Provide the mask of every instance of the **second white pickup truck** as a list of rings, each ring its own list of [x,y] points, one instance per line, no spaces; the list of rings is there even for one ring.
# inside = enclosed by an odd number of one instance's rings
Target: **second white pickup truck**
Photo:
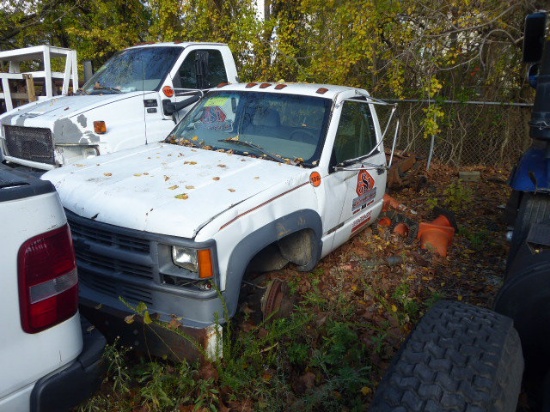
[[[6,163],[42,170],[47,170],[92,157],[157,141],[165,137],[185,110],[181,112],[179,104],[220,83],[237,81],[237,69],[231,52],[227,44],[215,43],[174,42],[141,45],[122,50],[106,62],[82,88],[70,95],[42,97],[37,101],[20,106],[0,116],[0,146]],[[12,59],[21,58],[26,54],[19,52]],[[75,56],[71,67],[75,70],[76,60]],[[29,56],[33,56],[35,48],[31,48]]]
[[[211,90],[163,141],[50,171],[42,176],[55,184],[67,212],[74,238],[80,277],[82,310],[93,319],[99,314],[111,317],[110,328],[122,334],[122,329],[113,328],[114,319],[122,320],[130,311],[124,302],[136,305],[140,302],[166,322],[177,318],[185,331],[203,342],[212,336],[216,322],[223,322],[235,314],[242,282],[250,270],[277,270],[290,263],[305,271],[313,269],[319,260],[376,220],[382,208],[387,171],[381,131],[375,107],[380,102],[361,89],[329,85],[251,83],[219,86]],[[122,323],[134,345],[140,327]]]

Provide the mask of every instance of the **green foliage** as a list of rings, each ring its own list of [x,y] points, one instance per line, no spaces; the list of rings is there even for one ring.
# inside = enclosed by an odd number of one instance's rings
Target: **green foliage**
[[[426,204],[428,205],[430,209],[433,209],[439,206],[439,202],[438,198],[434,197],[431,197],[426,200]]]
[[[265,19],[258,19],[255,0],[196,0],[181,2],[170,0],[108,0],[36,0],[24,2],[5,0],[0,7],[0,50],[45,43],[77,49],[80,60],[91,59],[96,68],[116,51],[142,41],[214,41],[227,42],[235,54],[241,80],[294,81],[324,82],[364,87],[380,96],[402,98],[426,98],[506,100],[530,90],[525,84],[518,43],[522,31],[524,15],[532,10],[528,4],[514,1],[478,0],[473,8],[468,2],[411,1],[406,3],[387,0],[352,0],[344,2],[320,0],[300,0],[292,3],[279,0],[266,1]],[[438,133],[441,114],[435,106],[425,114],[425,135],[430,136]]]
[[[401,321],[408,322],[412,319],[416,319],[418,315],[420,310],[420,306],[417,301],[410,297],[411,293],[409,283],[403,282],[396,288],[392,296],[398,303],[402,305],[403,311],[404,312],[400,312]]]
[[[486,229],[477,230],[465,227],[461,227],[459,233],[467,239],[472,249],[478,251],[482,251],[491,241],[491,233]]]
[[[434,305],[439,301],[445,297],[440,293],[441,292],[436,291],[432,293],[432,294],[425,302],[426,306],[426,310],[430,308]]]
[[[323,309],[326,305],[328,303],[326,299],[319,289],[319,285],[322,280],[318,277],[313,277],[311,283],[312,287],[310,291],[307,292],[305,296],[305,300],[307,303],[316,307],[319,309]],[[316,275],[311,275],[314,276]]]
[[[463,211],[469,208],[473,200],[473,192],[471,188],[465,184],[460,180],[457,181],[450,184],[444,193],[445,197],[445,203],[452,211],[459,212]]]
[[[112,387],[115,392],[124,393],[128,393],[130,390],[130,382],[131,380],[130,375],[126,361],[126,355],[132,349],[130,348],[118,345],[118,341],[116,341],[112,344],[107,345],[104,354],[104,360],[107,364],[107,379],[112,383]]]

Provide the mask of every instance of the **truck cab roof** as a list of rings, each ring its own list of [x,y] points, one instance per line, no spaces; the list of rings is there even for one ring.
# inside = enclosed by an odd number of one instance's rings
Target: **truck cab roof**
[[[326,84],[304,83],[297,82],[295,83],[264,82],[260,83],[252,82],[250,83],[244,83],[221,85],[211,90],[217,90],[221,89],[228,90],[244,91],[248,90],[253,91],[258,91],[270,93],[280,93],[321,97],[333,100],[340,94],[345,94],[346,98],[354,94],[366,97],[370,96],[366,90],[358,88],[346,86],[341,86]]]

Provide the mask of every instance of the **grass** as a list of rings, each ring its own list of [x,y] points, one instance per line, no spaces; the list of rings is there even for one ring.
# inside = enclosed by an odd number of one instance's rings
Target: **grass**
[[[205,364],[190,364],[186,361],[175,363],[159,360],[152,361],[136,360],[127,348],[122,347],[116,342],[108,347],[105,356],[108,367],[108,375],[102,392],[80,407],[80,411],[117,410],[122,411],[165,411],[174,410],[223,411],[232,406],[238,410],[281,411],[364,410],[374,385],[371,378],[372,368],[369,361],[369,350],[361,338],[360,331],[365,327],[352,319],[343,320],[342,313],[349,313],[349,302],[342,296],[334,300],[327,299],[318,287],[318,274],[312,274],[313,289],[288,318],[268,320],[245,332],[234,330],[232,335],[223,335],[224,358]],[[206,367],[211,373],[204,373]]]

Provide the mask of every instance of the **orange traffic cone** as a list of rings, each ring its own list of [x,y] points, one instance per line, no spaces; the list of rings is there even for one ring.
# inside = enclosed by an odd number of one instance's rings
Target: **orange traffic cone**
[[[453,239],[455,231],[450,219],[444,215],[440,215],[431,222],[422,222],[419,224],[418,239],[420,239],[421,245],[422,248],[432,250],[443,257],[447,256],[447,250]]]

